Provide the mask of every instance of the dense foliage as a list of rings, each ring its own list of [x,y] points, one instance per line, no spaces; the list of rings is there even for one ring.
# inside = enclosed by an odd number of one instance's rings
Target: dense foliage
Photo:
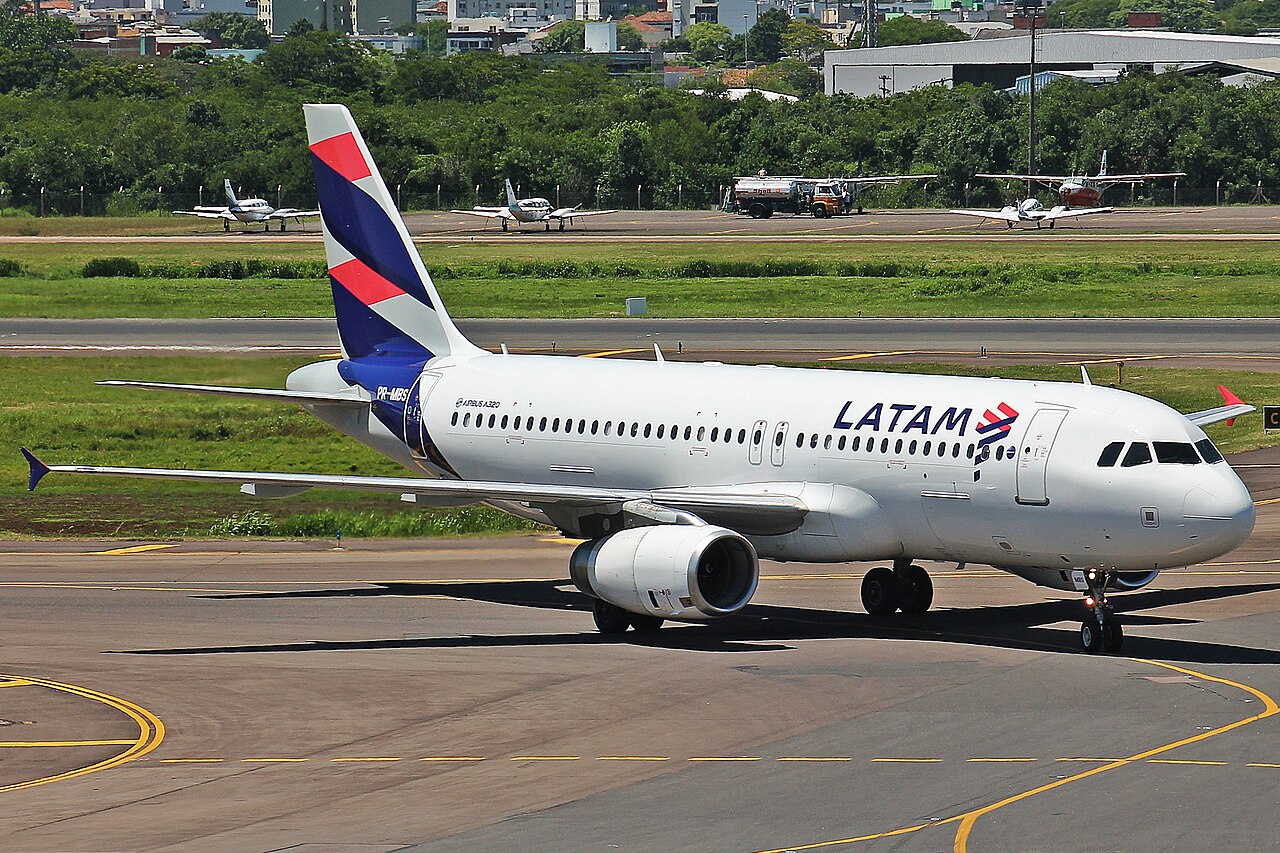
[[[135,198],[139,206],[162,207],[155,190],[191,192],[232,179],[247,191],[282,193],[289,203],[304,204],[314,194],[300,104],[340,100],[353,110],[389,183],[433,200],[438,185],[446,203],[496,197],[505,178],[548,197],[559,187],[565,202],[634,203],[638,185],[655,204],[710,204],[730,177],[763,169],[775,173],[851,173],[862,161],[867,172],[937,171],[942,177],[928,186],[887,188],[877,203],[994,203],[1005,188],[971,179],[975,171],[1021,170],[1026,161],[1026,99],[984,88],[927,88],[880,99],[814,95],[792,104],[751,96],[739,102],[659,88],[653,77],[617,78],[590,58],[505,58],[480,52],[454,57],[379,54],[330,32],[305,32],[271,45],[257,63],[113,60],[24,45],[41,37],[24,31],[0,46],[0,192],[33,210],[42,186],[52,194],[94,193]],[[1115,171],[1184,169],[1183,188],[1223,186],[1226,199],[1258,183],[1280,184],[1280,84],[1226,90],[1215,79],[1134,73],[1103,89],[1064,79],[1048,86],[1039,100],[1039,167],[1052,173],[1095,167],[1104,148]],[[781,86],[813,77],[799,60],[785,60],[758,72],[757,84]],[[805,40],[786,27],[776,28],[778,52],[805,50]],[[705,24],[709,43],[724,35]],[[702,45],[700,24],[688,36]],[[12,54],[30,50],[29,62]],[[767,47],[763,29],[756,46]]]
[[[969,40],[969,36],[959,29],[942,21],[934,20],[925,20],[908,15],[902,15],[885,21],[879,28],[879,46],[909,45],[961,41]]]

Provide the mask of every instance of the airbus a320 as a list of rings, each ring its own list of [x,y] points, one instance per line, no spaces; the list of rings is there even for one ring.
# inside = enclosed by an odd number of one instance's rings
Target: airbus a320
[[[1087,652],[1119,650],[1124,632],[1107,595],[1146,586],[1162,571],[1199,563],[1229,552],[1249,537],[1255,518],[1250,493],[1201,428],[1254,410],[1239,401],[1187,415],[1140,395],[1090,384],[630,360],[604,360],[488,353],[457,329],[414,247],[357,126],[340,104],[304,107],[343,357],[304,366],[288,376],[285,390],[131,382],[110,384],[291,402],[402,465],[411,475],[388,477],[45,464],[27,450],[31,489],[49,472],[236,483],[251,496],[285,497],[314,487],[391,493],[420,506],[483,502],[581,538],[567,573],[594,604],[594,620],[601,632],[653,631],[665,621],[704,622],[735,614],[753,598],[761,560],[878,563],[862,580],[862,602],[870,614],[921,613],[932,605],[932,582],[917,560],[988,564],[1048,588],[1079,591],[1084,597],[1080,642]]]

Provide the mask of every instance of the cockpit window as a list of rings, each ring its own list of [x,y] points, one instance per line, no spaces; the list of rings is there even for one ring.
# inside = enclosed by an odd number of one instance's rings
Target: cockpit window
[[[1169,442],[1155,441],[1153,444],[1156,456],[1158,462],[1164,464],[1201,464],[1200,458],[1191,444],[1182,442]]]
[[[1211,464],[1223,461],[1223,457],[1213,444],[1210,439],[1206,438],[1195,443],[1195,446],[1199,451],[1205,462]]]
[[[1115,465],[1124,447],[1124,442],[1112,442],[1104,448],[1097,462],[1098,467],[1111,467]]]
[[[1152,459],[1150,448],[1146,443],[1133,443],[1129,447],[1121,463],[1121,467],[1132,467],[1144,464],[1150,463]]]

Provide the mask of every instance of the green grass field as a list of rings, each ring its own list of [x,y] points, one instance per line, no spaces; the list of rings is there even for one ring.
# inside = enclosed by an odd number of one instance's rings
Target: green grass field
[[[0,536],[87,536],[160,537],[209,534],[210,527],[231,517],[242,532],[329,536],[339,528],[347,535],[439,535],[527,530],[531,527],[489,510],[412,511],[392,497],[316,490],[288,500],[264,501],[240,495],[233,486],[189,483],[50,475],[35,493],[26,492],[27,468],[16,448],[24,444],[53,464],[97,464],[401,476],[405,472],[365,447],[334,432],[294,406],[95,386],[94,379],[114,378],[280,387],[287,373],[306,360],[286,357],[223,358],[155,357],[102,358],[96,357],[12,357],[0,359],[0,494]],[[1164,369],[1131,366],[1125,371],[1123,388],[1160,399],[1185,412],[1219,404],[1215,386],[1224,382],[1248,401],[1270,401],[1280,396],[1280,374]],[[897,365],[884,369],[1078,381],[1078,368],[1062,366],[981,368],[929,365]],[[1235,427],[1215,426],[1209,432],[1224,450],[1240,450],[1280,442],[1280,436],[1263,434],[1259,414],[1241,418]],[[1097,369],[1094,381],[1102,385],[1115,375]],[[270,515],[270,525],[261,525],[253,512]]]
[[[1265,242],[1123,242],[1100,244],[1067,240],[1007,244],[942,242],[813,244],[761,243],[711,247],[697,244],[622,244],[606,246],[549,243],[424,245],[421,251],[452,313],[460,317],[598,317],[619,315],[627,296],[647,296],[652,317],[754,316],[1276,316],[1280,293],[1280,244]],[[0,317],[94,317],[332,316],[332,303],[321,271],[322,247],[312,243],[182,244],[146,243],[118,247],[95,244],[11,244],[0,247],[0,269],[6,259],[18,268],[0,279]],[[139,275],[86,277],[88,261],[125,255],[143,268]],[[231,278],[209,272],[239,261],[266,268],[257,274]]]

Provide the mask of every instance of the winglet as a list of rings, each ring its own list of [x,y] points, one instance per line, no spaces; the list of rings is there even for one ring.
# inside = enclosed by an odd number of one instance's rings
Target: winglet
[[[1224,400],[1227,405],[1243,404],[1242,400],[1225,386],[1219,384],[1218,389]],[[1225,421],[1226,425],[1230,426],[1234,425],[1235,418],[1230,418]]]
[[[1088,373],[1085,365],[1080,365],[1081,376],[1082,378],[1082,383],[1085,385],[1092,385],[1091,379]]]
[[[21,447],[21,453],[27,461],[30,467],[29,482],[29,491],[34,491],[41,480],[51,469],[35,456],[30,450],[25,447]]]

